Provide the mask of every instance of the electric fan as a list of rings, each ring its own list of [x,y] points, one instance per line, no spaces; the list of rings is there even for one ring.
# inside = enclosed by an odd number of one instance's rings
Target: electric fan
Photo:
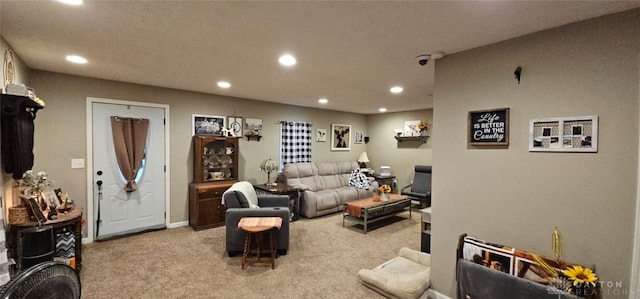
[[[73,268],[63,263],[59,262],[50,261],[35,265],[19,273],[0,289],[0,298],[5,299],[76,299],[81,297],[81,286],[79,276]]]

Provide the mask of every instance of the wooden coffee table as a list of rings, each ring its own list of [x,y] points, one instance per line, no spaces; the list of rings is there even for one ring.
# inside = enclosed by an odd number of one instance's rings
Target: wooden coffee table
[[[389,194],[389,201],[374,201],[374,197],[348,202],[345,206],[343,213],[343,228],[346,219],[363,225],[365,235],[368,229],[368,224],[387,218],[394,216],[404,211],[409,207],[409,219],[411,219],[411,201],[408,196],[396,194]]]

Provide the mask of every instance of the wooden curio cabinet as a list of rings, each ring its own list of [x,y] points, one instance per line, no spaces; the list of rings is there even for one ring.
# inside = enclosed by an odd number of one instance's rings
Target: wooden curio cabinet
[[[238,138],[207,135],[193,135],[194,155],[194,168],[193,181],[189,186],[189,223],[192,228],[197,230],[215,227],[224,225],[226,207],[221,203],[223,193],[234,183],[238,181]]]

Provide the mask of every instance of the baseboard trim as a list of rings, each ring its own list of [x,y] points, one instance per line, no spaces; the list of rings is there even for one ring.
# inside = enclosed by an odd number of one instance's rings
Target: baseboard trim
[[[447,296],[432,289],[429,289],[428,291],[428,295],[430,299],[451,299],[451,298]]]
[[[168,228],[175,228],[187,226],[189,225],[188,221],[182,221],[184,222],[179,222],[171,223],[166,227]]]
[[[171,223],[166,227],[168,228],[175,228],[187,226],[189,225],[188,221],[182,221],[184,222],[179,222]],[[93,242],[96,240],[92,240],[89,238],[83,238],[82,240],[82,244],[88,244]]]

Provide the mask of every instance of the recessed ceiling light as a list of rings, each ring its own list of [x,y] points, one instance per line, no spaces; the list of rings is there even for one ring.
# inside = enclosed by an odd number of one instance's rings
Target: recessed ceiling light
[[[296,64],[296,62],[297,62],[295,57],[289,54],[285,54],[281,56],[280,57],[278,61],[279,61],[279,63],[285,66],[292,66]]]
[[[382,107],[384,108],[379,108],[379,112],[386,112],[387,110],[387,108]]]
[[[391,94],[392,93],[397,94],[403,92],[403,88],[399,86],[395,86],[390,89]]]
[[[228,82],[224,81],[218,81],[217,84],[218,87],[223,88],[228,88],[232,85]]]
[[[67,55],[66,58],[67,61],[80,64],[85,64],[88,62],[86,58],[76,55]]]
[[[324,98],[322,98],[317,101],[321,104],[326,104],[328,103],[328,99]]]
[[[74,5],[79,5],[83,4],[83,0],[59,0],[57,1],[65,4]]]

